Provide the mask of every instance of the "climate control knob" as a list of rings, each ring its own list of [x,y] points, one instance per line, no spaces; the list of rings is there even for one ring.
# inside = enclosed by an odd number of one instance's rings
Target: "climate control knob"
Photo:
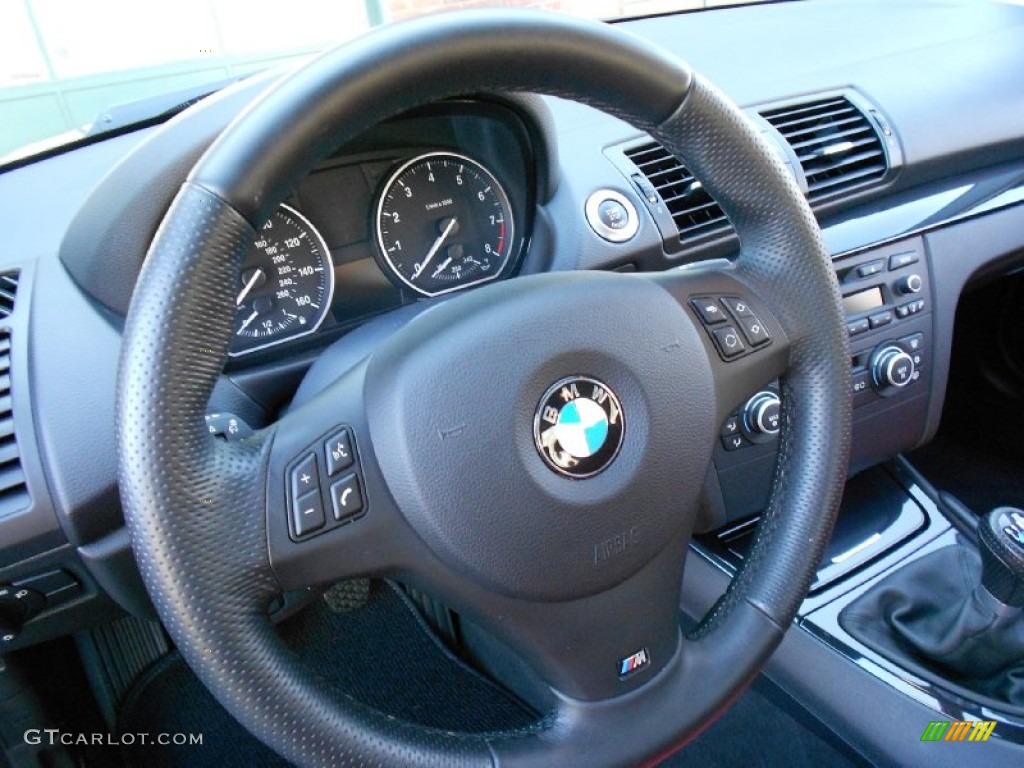
[[[777,394],[771,391],[765,390],[754,395],[745,405],[743,411],[743,425],[747,433],[753,438],[761,437],[763,438],[772,437],[778,434],[780,430],[781,402]]]
[[[890,394],[912,383],[916,368],[913,358],[902,348],[893,344],[881,347],[872,357],[871,366],[872,382],[877,391],[883,394]]]

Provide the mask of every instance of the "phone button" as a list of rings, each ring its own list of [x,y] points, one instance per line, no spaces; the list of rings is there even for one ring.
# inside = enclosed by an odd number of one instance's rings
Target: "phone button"
[[[363,503],[358,478],[355,474],[349,474],[333,484],[331,490],[333,512],[335,520],[340,521],[349,519],[359,514],[363,508]]]

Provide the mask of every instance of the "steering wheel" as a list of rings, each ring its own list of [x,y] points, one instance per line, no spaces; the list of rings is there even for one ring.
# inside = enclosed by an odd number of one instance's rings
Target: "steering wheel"
[[[139,569],[166,629],[197,676],[240,723],[296,765],[632,765],[661,758],[700,732],[738,696],[778,645],[805,594],[834,520],[847,468],[849,433],[849,360],[838,286],[816,222],[796,183],[756,127],[720,92],[674,57],[614,27],[537,12],[455,13],[384,27],[320,57],[281,80],[229,126],[193,167],[156,234],[137,284],[124,331],[119,387],[120,486]],[[487,89],[549,93],[603,109],[648,132],[682,160],[726,211],[741,241],[737,260],[655,274],[566,273],[529,276],[486,286],[445,301],[418,316],[357,367],[250,439],[227,444],[207,434],[204,410],[227,356],[240,263],[260,226],[304,174],[333,149],[378,122],[422,103]],[[283,591],[364,575],[391,575],[436,596],[489,631],[551,689],[552,711],[530,728],[504,733],[452,734],[397,721],[334,692],[287,649],[272,628],[267,606]],[[681,578],[701,489],[720,427],[737,403],[778,377],[783,405],[781,436],[771,495],[749,555],[728,590],[692,633],[681,635],[678,610]],[[335,484],[322,445],[343,428],[349,441],[362,514],[334,524]],[[702,319],[699,300],[741,296],[765,332],[736,356],[715,316]],[[292,482],[309,458],[331,528],[316,537],[295,536]]]

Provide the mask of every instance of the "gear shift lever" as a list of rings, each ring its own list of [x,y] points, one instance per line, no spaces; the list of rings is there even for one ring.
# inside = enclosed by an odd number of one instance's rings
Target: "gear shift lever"
[[[1024,606],[1024,511],[1010,507],[1000,507],[991,511],[981,522],[979,528],[979,544],[983,566],[981,586],[1001,604],[1016,607]]]

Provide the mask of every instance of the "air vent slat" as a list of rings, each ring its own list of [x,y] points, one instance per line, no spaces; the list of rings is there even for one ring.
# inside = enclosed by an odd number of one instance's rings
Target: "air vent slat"
[[[808,103],[785,107],[780,107],[764,110],[761,114],[767,119],[785,120],[797,115],[828,109],[849,103],[845,97],[838,96],[833,98],[818,100]]]
[[[16,270],[11,272],[0,273],[0,318],[9,316],[14,310],[18,284],[19,272]]]
[[[819,121],[825,118],[834,118],[838,119],[842,116],[852,116],[857,114],[853,107],[849,106],[843,106],[826,111],[812,112],[793,119],[778,119],[774,124],[780,131],[784,129],[797,129],[798,127]]]
[[[806,163],[802,162],[809,177],[810,176],[825,171],[843,167],[861,164],[868,160],[877,159],[881,162],[885,159],[880,149],[869,149],[863,152],[851,155],[844,151],[835,155],[817,157],[808,159]]]
[[[848,190],[860,189],[885,178],[889,169],[886,149],[874,125],[854,102],[844,96],[832,96],[791,106],[765,110],[761,114],[791,145],[804,172],[808,186],[808,197],[812,202],[824,196],[836,196]]]
[[[820,192],[833,189],[838,186],[848,184],[852,181],[878,176],[878,167],[873,167],[845,173],[841,176],[826,178],[820,181],[809,181],[809,193]]]
[[[797,152],[798,156],[809,147],[825,147],[845,141],[854,141],[866,144],[874,144],[878,142],[868,126],[857,126],[844,130],[837,131],[825,139],[818,137],[791,144],[792,148]],[[862,135],[864,138],[854,138]]]
[[[0,445],[0,467],[14,461],[20,461],[20,454],[16,443],[12,442]]]
[[[624,151],[626,155],[653,186],[673,219],[681,242],[687,243],[702,238],[730,233],[732,227],[719,205],[703,188],[691,173],[659,143],[651,141]]]
[[[16,437],[13,411],[14,403],[11,393],[10,360],[10,336],[6,333],[0,333],[0,517],[28,508],[30,499],[22,465],[19,448]],[[10,275],[0,276],[0,290],[7,284],[3,282]],[[0,293],[0,311],[2,311],[2,303],[6,294]]]

